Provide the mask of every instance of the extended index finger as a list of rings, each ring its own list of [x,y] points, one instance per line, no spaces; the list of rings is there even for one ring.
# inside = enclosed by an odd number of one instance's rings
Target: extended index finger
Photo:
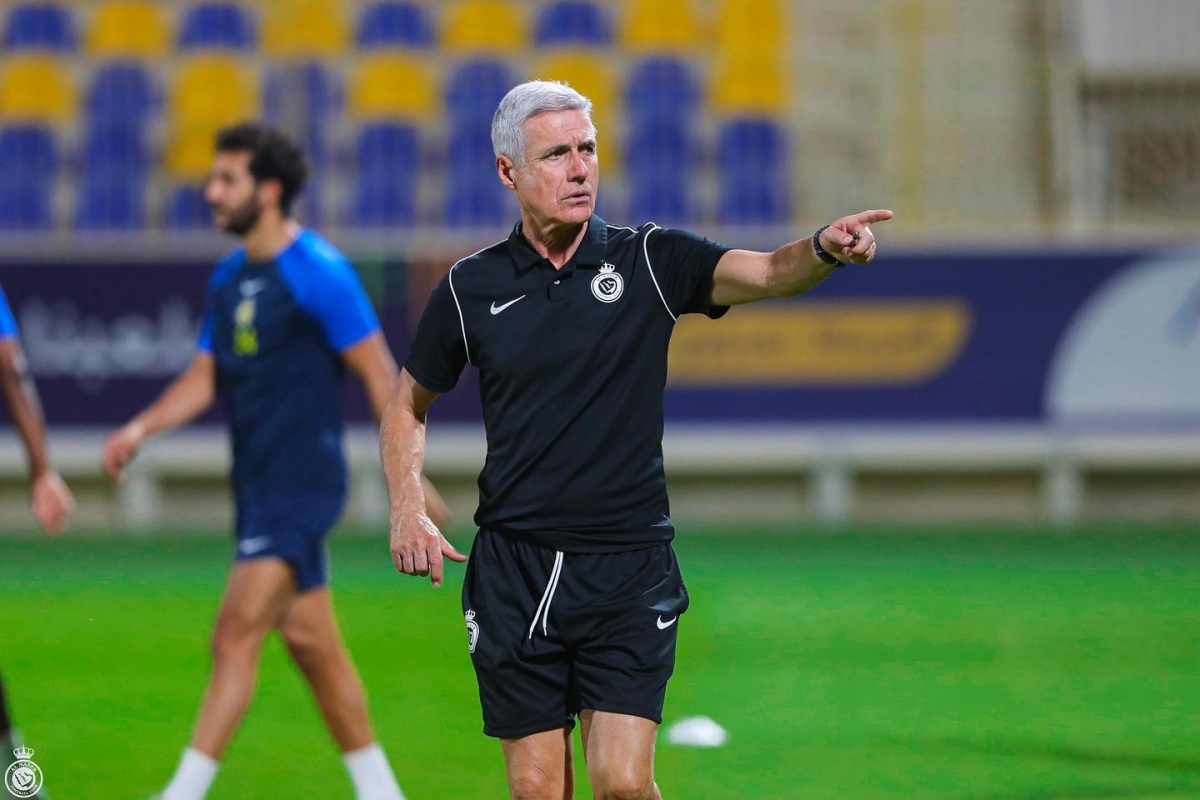
[[[864,225],[868,225],[889,220],[893,217],[893,211],[885,209],[878,209],[876,210],[869,210],[858,213],[855,217],[857,222]]]

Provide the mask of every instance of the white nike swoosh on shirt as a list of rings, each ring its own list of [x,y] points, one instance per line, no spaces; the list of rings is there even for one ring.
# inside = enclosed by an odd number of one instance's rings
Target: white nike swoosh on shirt
[[[242,540],[238,545],[238,551],[243,555],[252,555],[265,549],[271,545],[271,536],[260,536]]]
[[[657,619],[656,624],[659,630],[664,630],[668,628],[674,624],[678,620],[678,616],[673,617],[668,621],[664,622],[661,615]]]
[[[240,292],[243,297],[250,297],[264,290],[267,285],[267,280],[260,278],[245,281],[240,286]]]
[[[526,294],[519,297],[504,304],[499,306],[493,300],[490,310],[491,315],[497,315],[520,300],[525,298]]]

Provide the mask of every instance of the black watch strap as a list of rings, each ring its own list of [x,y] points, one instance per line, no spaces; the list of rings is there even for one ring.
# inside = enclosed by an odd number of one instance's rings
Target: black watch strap
[[[820,239],[821,233],[830,226],[826,225],[818,229],[812,236],[813,249],[818,258],[826,264],[837,268],[841,268],[845,266],[844,262],[840,261],[821,246]]]

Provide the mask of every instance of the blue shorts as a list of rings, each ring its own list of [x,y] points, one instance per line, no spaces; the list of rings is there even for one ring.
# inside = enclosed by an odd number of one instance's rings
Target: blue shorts
[[[293,569],[299,592],[325,586],[329,581],[329,565],[325,539],[341,515],[345,501],[344,495],[315,494],[311,495],[248,500],[237,504],[236,536],[237,545],[235,560],[242,561],[266,557],[279,557]]]

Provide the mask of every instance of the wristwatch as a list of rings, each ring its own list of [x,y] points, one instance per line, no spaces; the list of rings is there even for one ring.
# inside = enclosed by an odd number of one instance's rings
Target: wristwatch
[[[826,225],[818,229],[812,236],[813,249],[818,258],[826,264],[838,268],[843,268],[846,264],[839,260],[827,251],[821,246],[820,239],[820,234],[830,226]]]

